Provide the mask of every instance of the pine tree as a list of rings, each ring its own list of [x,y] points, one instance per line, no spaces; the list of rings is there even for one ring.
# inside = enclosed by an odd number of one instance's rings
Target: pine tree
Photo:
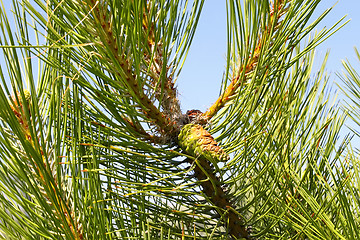
[[[2,61],[0,75],[2,81],[0,93],[0,199],[0,237],[4,239],[298,239],[359,239],[357,168],[355,155],[347,150],[348,138],[337,140],[346,117],[330,99],[328,77],[325,71],[326,55],[320,69],[313,69],[314,48],[345,24],[342,18],[329,29],[315,31],[317,25],[331,9],[314,18],[313,13],[321,0],[230,0],[226,1],[228,41],[225,70],[219,97],[205,112],[195,109],[181,110],[176,81],[181,81],[181,70],[195,34],[205,0],[46,0],[13,0],[14,23],[3,6],[0,11]]]

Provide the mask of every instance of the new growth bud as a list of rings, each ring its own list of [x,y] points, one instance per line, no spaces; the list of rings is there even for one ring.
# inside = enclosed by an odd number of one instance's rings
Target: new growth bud
[[[195,124],[186,124],[181,130],[178,136],[178,140],[179,146],[189,154],[199,157],[200,156],[204,157],[211,162],[219,162],[228,161],[229,157],[217,143],[208,131],[205,130],[202,126]]]

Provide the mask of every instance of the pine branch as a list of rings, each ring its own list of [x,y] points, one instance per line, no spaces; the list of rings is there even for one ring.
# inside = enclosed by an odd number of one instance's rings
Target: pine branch
[[[224,223],[227,230],[228,230],[228,234],[236,239],[243,238],[250,239],[250,235],[246,226],[245,227],[244,219],[241,218],[239,213],[235,210],[236,208],[231,202],[228,194],[222,185],[220,180],[216,176],[216,172],[214,168],[210,162],[203,157],[200,157],[195,160],[187,158],[186,161],[190,163],[190,164],[194,164],[194,161],[196,165],[194,169],[194,177],[196,177],[200,184],[204,193],[212,204],[214,205],[216,211],[219,213],[220,217]]]
[[[188,154],[197,157],[193,160],[187,157],[186,161],[193,165],[195,161],[194,176],[202,187],[203,191],[220,215],[230,235],[236,239],[241,238],[249,239],[250,237],[244,224],[244,221],[236,211],[221,183],[216,174],[218,171],[217,162],[229,160],[229,156],[217,144],[213,137],[204,129],[200,125],[188,124],[182,128],[178,138],[178,143],[183,150]]]
[[[270,20],[267,26],[264,26],[261,33],[258,34],[258,41],[253,53],[249,53],[248,59],[244,59],[244,64],[242,65],[240,64],[235,72],[233,77],[229,85],[226,89],[210,108],[205,112],[203,113],[203,117],[209,120],[232,99],[233,96],[235,95],[239,88],[246,84],[247,80],[250,78],[251,74],[255,69],[257,65],[260,55],[262,51],[262,46],[269,43],[272,44],[272,38],[274,38],[278,27],[281,23],[280,18],[285,15],[288,8],[286,6],[288,1],[280,0],[275,0],[275,2],[272,6],[270,12]]]
[[[103,39],[102,45],[111,51],[117,66],[121,66],[122,72],[116,72],[119,78],[125,79],[124,83],[130,91],[129,91],[132,96],[140,105],[140,109],[150,121],[157,126],[159,133],[163,136],[170,136],[170,138],[177,134],[179,130],[179,125],[175,122],[166,114],[160,111],[154,104],[153,100],[149,98],[144,89],[139,85],[138,76],[134,73],[129,61],[127,60],[125,55],[121,54],[121,50],[118,47],[118,41],[117,36],[114,36],[112,22],[107,16],[111,16],[111,14],[107,13],[107,5],[100,5],[103,3],[93,0],[91,2],[91,7],[95,22],[93,26],[97,31],[97,35]],[[142,131],[140,128],[140,134]]]
[[[40,163],[32,157],[30,155],[27,160],[29,166],[35,166],[31,172],[33,178],[37,180],[39,185],[40,190],[43,197],[48,203],[53,210],[56,217],[61,223],[61,226],[56,227],[69,228],[72,234],[72,239],[79,240],[83,239],[82,227],[76,218],[76,214],[71,209],[73,208],[69,199],[66,199],[66,195],[62,195],[59,188],[62,184],[57,181],[56,172],[54,168],[55,164],[54,159],[50,158],[46,159],[45,150],[43,150],[38,140],[33,139],[28,128],[36,122],[33,118],[30,113],[32,103],[30,91],[25,90],[24,95],[25,99],[22,99],[19,93],[16,94],[17,98],[13,97],[12,102],[9,104],[21,127],[22,136],[17,136],[27,142],[30,143],[31,147],[40,151],[42,162]],[[29,114],[24,114],[26,110]],[[42,121],[42,119],[37,119],[37,121]]]
[[[182,121],[178,117],[182,115],[179,101],[177,97],[177,90],[174,84],[173,79],[174,72],[169,74],[168,71],[172,67],[164,64],[165,57],[163,45],[164,47],[163,39],[159,39],[159,36],[156,36],[155,33],[161,33],[157,27],[156,20],[152,21],[148,17],[147,13],[151,11],[157,11],[150,7],[151,2],[149,1],[144,7],[143,18],[143,26],[144,30],[147,34],[148,38],[147,37],[148,48],[145,48],[144,56],[144,60],[147,64],[148,68],[150,72],[151,84],[155,91],[155,98],[159,101],[161,105],[164,110],[164,113],[172,119],[172,121]],[[148,69],[144,69],[145,72]]]

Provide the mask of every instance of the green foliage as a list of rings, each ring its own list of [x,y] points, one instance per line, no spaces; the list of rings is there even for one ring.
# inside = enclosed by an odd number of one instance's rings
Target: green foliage
[[[320,0],[258,1],[227,0],[228,38],[227,63],[219,100],[205,112],[192,119],[181,111],[175,86],[190,47],[205,0],[186,1],[78,0],[69,1],[13,0],[14,24],[10,21],[4,8],[0,8],[0,41],[3,57],[0,73],[2,81],[0,91],[0,238],[11,239],[228,239],[242,236],[257,239],[358,239],[359,179],[359,163],[348,144],[348,138],[338,141],[345,117],[327,95],[329,78],[325,72],[326,55],[320,70],[313,70],[314,48],[343,25],[342,19],[329,28],[313,34],[315,28],[331,9],[327,10],[313,22],[309,22]],[[359,76],[346,64],[349,74],[347,84],[354,103],[358,103]],[[353,119],[358,122],[360,114],[354,110]]]
[[[359,89],[360,83],[360,76],[356,68],[355,68],[351,65],[349,61],[343,61],[343,65],[346,71],[343,75],[339,75],[339,76],[343,81],[345,83],[345,87],[343,89],[344,94],[347,96],[350,102],[347,103],[347,109],[349,113],[350,118],[359,126],[360,126],[360,113],[359,109],[360,105],[359,103],[360,95]],[[360,55],[357,49],[355,47],[355,52],[359,61],[360,61]],[[360,136],[360,132],[353,128],[353,132],[358,136]]]

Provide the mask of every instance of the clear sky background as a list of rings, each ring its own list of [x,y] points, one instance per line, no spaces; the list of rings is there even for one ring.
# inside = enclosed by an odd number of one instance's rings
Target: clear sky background
[[[223,73],[225,71],[226,37],[226,0],[206,0],[203,11],[194,40],[182,72],[178,80],[178,87],[183,111],[191,109],[199,109],[203,111],[210,107],[213,102],[215,102],[218,96]],[[330,76],[330,82],[335,82],[341,84],[341,80],[336,75],[336,73],[341,73],[343,69],[341,61],[347,59],[356,67],[360,70],[360,65],[357,60],[354,50],[355,45],[360,51],[360,0],[323,0],[315,12],[314,16],[318,16],[327,9],[335,5],[334,8],[318,26],[316,29],[320,31],[323,27],[329,28],[340,19],[347,14],[346,19],[352,20],[336,33],[316,48],[316,60],[321,61],[329,49],[330,53],[326,69]],[[360,141],[354,138],[353,145],[359,145]],[[349,131],[344,129],[343,134]],[[355,126],[348,122],[347,125]],[[317,70],[315,63],[314,70]]]

